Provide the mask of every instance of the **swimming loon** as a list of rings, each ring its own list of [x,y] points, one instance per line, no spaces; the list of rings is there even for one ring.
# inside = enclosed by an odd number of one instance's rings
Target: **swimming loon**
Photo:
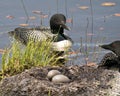
[[[15,31],[8,32],[10,36],[11,36],[18,40],[19,41],[21,41],[25,46],[28,42],[28,41],[32,40],[33,41],[37,41],[42,42],[44,40],[52,39],[51,45],[52,43],[52,49],[55,51],[65,51],[72,47],[73,42],[72,40],[68,35],[64,34],[64,29],[69,30],[69,28],[65,25],[66,23],[66,17],[62,14],[55,14],[51,17],[50,22],[50,27],[38,26],[40,27],[30,28],[23,28],[19,27],[14,30]]]
[[[111,43],[110,44],[100,45],[100,47],[111,51],[114,53],[110,53],[112,52],[105,54],[105,55],[101,61],[100,62],[98,66],[99,69],[101,67],[106,69],[110,69],[115,70],[113,69],[117,70],[116,69],[120,72],[120,41],[115,41]]]

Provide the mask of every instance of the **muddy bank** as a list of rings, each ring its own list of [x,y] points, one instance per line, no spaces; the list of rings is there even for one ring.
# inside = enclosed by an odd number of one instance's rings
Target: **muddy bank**
[[[99,69],[95,66],[78,66],[74,65],[76,66],[71,66],[53,67],[34,68],[32,68],[30,69],[25,71],[20,74],[14,76],[8,77],[2,80],[0,84],[0,91],[1,95],[0,96],[117,96],[117,95],[120,91],[116,89],[119,89],[120,87],[118,86],[120,83],[120,79],[119,81],[120,76],[119,72],[105,69],[99,68]],[[56,69],[60,71],[60,72],[68,77],[69,77],[70,81],[69,83],[54,83],[50,81],[47,77],[48,70],[49,71],[53,69]]]

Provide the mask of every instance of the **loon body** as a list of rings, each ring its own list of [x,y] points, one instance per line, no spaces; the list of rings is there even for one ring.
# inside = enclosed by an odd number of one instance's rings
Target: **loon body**
[[[111,52],[106,54],[105,55],[99,64],[98,67],[102,67],[106,69],[112,69],[113,71],[113,69],[117,70],[115,69],[119,70],[120,73],[120,41],[115,41],[109,44],[101,45],[100,46],[101,48],[109,50],[113,52],[112,54]]]
[[[56,14],[52,16],[50,20],[50,27],[38,26],[40,27],[30,28],[23,28],[19,27],[17,28],[13,31],[9,32],[9,35],[14,37],[16,39],[21,42],[25,45],[30,41],[32,40],[33,41],[43,42],[41,41],[45,40],[47,41],[48,39],[52,40],[51,45],[52,43],[52,47],[54,51],[65,51],[69,49],[70,48],[71,48],[73,42],[71,38],[65,34],[64,33],[64,29],[69,30],[69,28],[65,25],[66,21],[66,17],[62,14]]]

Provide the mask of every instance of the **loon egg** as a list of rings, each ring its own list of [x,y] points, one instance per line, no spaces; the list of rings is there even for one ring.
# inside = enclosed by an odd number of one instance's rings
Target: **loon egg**
[[[65,83],[70,82],[70,79],[66,76],[61,74],[57,74],[59,75],[55,75],[52,79],[52,82],[57,83]]]
[[[48,79],[50,79],[56,75],[61,74],[61,72],[57,70],[52,70],[50,71],[49,71],[47,75]]]

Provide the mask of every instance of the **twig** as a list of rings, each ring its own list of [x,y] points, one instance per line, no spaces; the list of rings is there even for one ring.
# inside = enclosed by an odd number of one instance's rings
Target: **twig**
[[[27,18],[26,23],[27,24],[29,20],[29,16],[25,6],[23,0],[21,0],[22,5],[25,12]]]
[[[67,0],[65,0],[65,8],[66,18],[68,16],[67,13]]]
[[[56,4],[57,2],[57,14],[58,12],[58,0],[57,0]]]
[[[88,31],[89,23],[89,19],[87,17],[87,21],[86,32],[86,42],[85,40],[86,44],[85,48],[86,56],[87,57],[88,57],[87,55],[88,51],[87,53],[88,49],[87,42],[88,44],[87,40],[88,42]]]
[[[91,11],[91,19],[92,23],[91,28],[92,26],[91,30],[93,35],[94,32],[93,33],[94,29],[93,31],[94,27],[93,16],[93,11],[92,0],[90,0],[90,5],[91,9],[90,7]],[[93,36],[92,34],[91,37],[90,42],[92,43]]]

